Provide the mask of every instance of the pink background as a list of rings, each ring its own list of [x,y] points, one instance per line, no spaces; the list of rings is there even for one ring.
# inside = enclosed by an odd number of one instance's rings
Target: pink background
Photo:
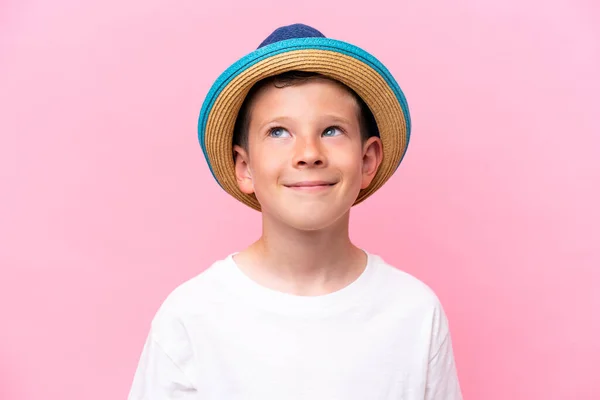
[[[229,198],[213,181],[196,140],[196,121],[201,103],[212,82],[227,65],[256,47],[276,26],[301,21],[315,26],[329,36],[364,46],[390,68],[408,96],[414,123],[413,137],[406,160],[391,181],[366,203],[354,208],[352,234],[357,243],[428,283],[439,294],[450,318],[459,372],[466,399],[505,400],[600,399],[599,361],[600,357],[600,211],[600,126],[599,122],[600,17],[596,1],[373,1],[250,1],[7,1],[0,4],[0,398],[4,400],[63,399],[105,400],[126,398],[150,320],[163,299],[175,286],[206,268],[211,262],[249,243],[259,233],[259,214]]]

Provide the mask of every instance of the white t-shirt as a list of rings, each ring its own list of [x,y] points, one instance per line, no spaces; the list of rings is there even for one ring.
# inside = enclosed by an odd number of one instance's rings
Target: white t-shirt
[[[357,280],[339,291],[321,296],[294,296],[264,287],[252,280],[239,269],[231,256],[215,263],[205,271],[176,288],[163,303],[153,320],[130,391],[129,400],[162,400],[173,399],[192,400],[389,400],[462,400],[456,371],[447,319],[435,294],[421,281],[385,263],[380,257],[368,254],[367,267]]]

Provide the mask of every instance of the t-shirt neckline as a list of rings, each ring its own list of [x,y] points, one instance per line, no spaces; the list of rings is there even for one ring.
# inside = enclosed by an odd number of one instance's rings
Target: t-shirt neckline
[[[374,256],[363,250],[367,257],[365,269],[353,282],[336,291],[322,295],[312,296],[301,296],[275,290],[262,285],[255,281],[243,272],[236,263],[233,258],[237,253],[230,254],[224,261],[224,267],[226,271],[226,284],[234,293],[237,297],[243,301],[265,309],[290,315],[322,315],[343,310],[361,303],[365,298],[365,292],[371,283],[376,272],[376,264]]]

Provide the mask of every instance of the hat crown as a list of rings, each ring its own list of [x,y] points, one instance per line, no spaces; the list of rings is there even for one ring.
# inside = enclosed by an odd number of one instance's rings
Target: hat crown
[[[285,40],[292,39],[302,38],[319,37],[323,38],[325,37],[321,32],[314,28],[304,24],[296,23],[298,24],[294,24],[280,27],[275,30],[259,45],[258,49],[270,44]]]

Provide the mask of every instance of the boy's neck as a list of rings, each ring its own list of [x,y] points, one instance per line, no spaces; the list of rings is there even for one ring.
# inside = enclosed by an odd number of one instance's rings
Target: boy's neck
[[[263,232],[260,239],[235,257],[235,261],[244,272],[257,282],[273,289],[298,295],[321,295],[341,289],[356,279],[364,270],[367,258],[364,252],[352,244],[349,237],[349,213],[330,226],[318,231],[302,231],[281,224],[263,214]]]

